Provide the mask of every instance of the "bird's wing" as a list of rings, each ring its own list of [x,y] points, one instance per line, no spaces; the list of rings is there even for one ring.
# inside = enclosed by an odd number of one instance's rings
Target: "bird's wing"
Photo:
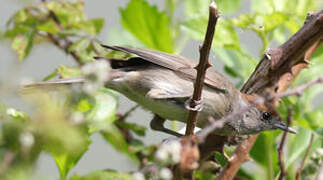
[[[118,51],[121,51],[130,54],[134,54],[140,57],[145,60],[157,65],[179,72],[187,78],[194,80],[196,76],[196,71],[194,68],[196,64],[192,61],[188,59],[181,56],[175,55],[170,54],[158,51],[144,49],[136,48],[130,48],[126,47],[114,46],[102,45],[102,47]],[[228,84],[229,81],[223,76],[215,71],[213,68],[208,68],[206,75],[205,82],[207,85],[222,91],[226,91],[226,87],[231,86],[231,83]]]

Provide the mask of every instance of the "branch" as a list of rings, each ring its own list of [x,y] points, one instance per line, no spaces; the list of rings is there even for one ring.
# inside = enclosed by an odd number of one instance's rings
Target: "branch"
[[[59,38],[58,38],[53,35],[49,33],[48,32],[48,36],[51,41],[58,47],[63,50],[67,53],[70,53],[75,60],[79,65],[82,65],[84,63],[81,60],[80,56],[74,51],[69,51],[70,46],[74,43],[71,41],[66,37],[63,38],[63,39],[65,42],[65,46],[61,44]],[[64,29],[64,28],[55,12],[51,10],[49,10],[49,17],[53,19],[54,21],[58,26],[61,31],[65,30]]]
[[[279,159],[277,160],[279,160],[280,172],[279,180],[282,180],[287,174],[285,167],[284,160],[283,147],[284,147],[287,135],[287,131],[284,131],[279,147],[277,149]],[[291,118],[293,113],[292,112],[292,108],[290,107],[288,108],[287,123],[287,127],[289,127],[291,123]]]
[[[311,138],[306,151],[304,158],[303,158],[300,166],[297,171],[296,176],[296,180],[300,180],[302,171],[304,167],[305,163],[306,160],[308,156],[313,143],[314,137],[314,133],[312,133],[311,136]]]
[[[303,27],[285,43],[276,49],[269,50],[264,56],[249,79],[244,85],[240,92],[249,94],[256,93],[261,94],[267,87],[276,93],[280,93],[286,90],[302,69],[307,67],[307,63],[303,62],[304,56],[312,53],[305,53],[309,50],[313,51],[319,46],[315,45],[322,40],[323,34],[323,10],[315,13],[309,13]],[[233,179],[240,167],[248,158],[248,154],[256,140],[258,135],[251,135],[248,140],[242,142],[236,149],[229,161],[227,165],[220,173],[219,177],[223,179]]]
[[[300,85],[296,87],[291,90],[289,90],[285,92],[281,93],[277,95],[277,98],[281,99],[281,98],[295,95],[297,96],[301,96],[304,92],[305,90],[314,85],[321,83],[323,83],[323,76],[320,76],[320,77],[314,80],[307,82],[306,84]]]
[[[194,84],[194,90],[192,99],[190,100],[189,107],[189,114],[187,122],[186,133],[184,134],[189,135],[193,135],[194,133],[194,129],[196,125],[198,112],[201,100],[203,85],[204,85],[204,81],[207,68],[211,67],[211,65],[209,61],[209,54],[211,46],[217,21],[219,16],[217,7],[214,1],[212,1],[209,7],[209,19],[206,33],[204,42],[201,48],[200,49],[200,57],[199,64],[194,68],[198,71],[197,72],[196,80]]]

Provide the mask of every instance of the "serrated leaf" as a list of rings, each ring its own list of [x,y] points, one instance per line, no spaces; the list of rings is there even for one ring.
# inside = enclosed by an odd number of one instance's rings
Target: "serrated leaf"
[[[109,28],[108,37],[108,44],[112,44],[116,45],[125,46],[140,47],[144,47],[144,45],[137,39],[133,36],[127,31],[123,29],[114,27],[110,27],[112,28]]]
[[[26,58],[30,52],[31,49],[33,45],[34,35],[34,33],[32,32],[28,32],[26,33],[17,35],[13,40],[11,45],[12,49],[16,51],[18,55],[19,60],[22,60]]]
[[[153,6],[149,4],[146,0],[131,0],[127,5],[127,7],[123,9],[122,7],[120,10],[121,18],[121,22],[124,28],[130,32],[134,36],[149,48],[150,48],[166,52],[170,52],[170,53],[174,51],[174,43],[172,37],[170,26],[170,21],[164,12],[158,11],[157,6]]]

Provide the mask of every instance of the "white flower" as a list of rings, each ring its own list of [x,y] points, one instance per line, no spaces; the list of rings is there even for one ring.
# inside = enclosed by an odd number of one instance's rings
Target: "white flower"
[[[161,145],[159,149],[156,151],[155,158],[159,161],[163,163],[172,163],[174,164],[179,162],[180,161],[181,145],[179,141],[175,140],[171,141],[170,141]]]
[[[164,180],[168,180],[172,179],[173,175],[171,171],[167,168],[162,168],[159,173],[160,178]]]
[[[6,111],[7,115],[15,116],[16,114],[16,110],[12,108],[8,108]]]
[[[35,142],[33,134],[29,132],[25,132],[21,134],[19,138],[19,140],[22,146],[25,147],[31,147],[34,143]]]
[[[97,61],[85,64],[82,68],[82,70],[83,74],[87,77],[91,77],[94,79],[88,79],[92,81],[97,81],[101,83],[103,83],[107,81],[109,77],[109,72],[110,68],[108,63],[106,62],[108,61]]]
[[[103,87],[106,81],[107,82],[109,79],[109,74],[110,68],[109,64],[105,61],[96,61],[94,62],[89,63],[85,64],[82,68],[82,71],[84,75],[86,78],[85,82],[82,87],[83,91],[89,94],[93,94],[99,89]]]
[[[136,172],[132,174],[133,179],[136,180],[145,180],[145,179],[144,175],[140,172]]]
[[[78,124],[82,123],[84,119],[84,115],[80,112],[76,112],[72,114],[71,120],[73,123]]]

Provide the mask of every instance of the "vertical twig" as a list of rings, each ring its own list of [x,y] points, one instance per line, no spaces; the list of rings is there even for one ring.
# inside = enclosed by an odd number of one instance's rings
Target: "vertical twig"
[[[284,131],[282,137],[280,144],[277,150],[278,154],[279,160],[280,171],[279,180],[282,180],[287,174],[285,167],[284,158],[283,148],[285,144],[288,131]],[[292,108],[290,107],[288,108],[287,123],[287,127],[289,127],[291,123],[291,118],[293,113],[292,112]]]
[[[189,103],[190,109],[188,118],[186,131],[185,135],[191,135],[194,133],[194,129],[196,125],[198,112],[199,108],[197,108],[201,103],[202,91],[204,83],[205,76],[207,68],[211,67],[211,65],[209,61],[209,54],[213,39],[215,29],[217,21],[219,16],[217,7],[214,1],[212,1],[209,7],[209,17],[207,29],[205,37],[203,44],[200,48],[200,57],[199,64],[194,68],[197,70],[197,74],[196,79],[194,85],[194,89],[193,96]]]
[[[305,163],[306,160],[308,156],[313,143],[314,137],[314,132],[313,134],[312,132],[310,141],[309,143],[305,154],[303,158],[300,166],[297,171],[296,176],[296,180],[300,180],[302,171],[304,167]]]

